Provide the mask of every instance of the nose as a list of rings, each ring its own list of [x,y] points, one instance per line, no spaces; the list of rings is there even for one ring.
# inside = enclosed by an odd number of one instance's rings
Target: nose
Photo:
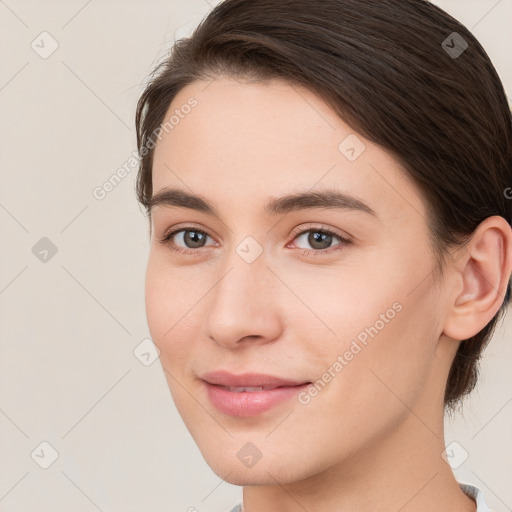
[[[235,253],[226,266],[224,271],[211,292],[210,307],[208,311],[205,325],[207,336],[219,345],[231,349],[250,344],[264,344],[272,341],[279,337],[282,327],[282,313],[279,302],[280,294],[278,290],[280,281],[266,265],[266,261],[262,256],[249,264]]]

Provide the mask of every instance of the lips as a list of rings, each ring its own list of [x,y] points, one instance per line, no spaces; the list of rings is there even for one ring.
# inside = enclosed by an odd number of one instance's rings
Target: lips
[[[226,371],[217,371],[207,373],[202,376],[202,379],[211,384],[227,387],[236,388],[252,388],[274,389],[280,387],[291,387],[308,383],[308,381],[301,381],[281,378],[274,376],[265,374],[249,373],[238,375],[232,374]]]
[[[221,412],[228,415],[245,417],[259,415],[280,404],[290,399],[312,382],[306,381],[300,381],[282,378],[265,374],[247,373],[239,375],[235,375],[225,371],[217,371],[204,374],[201,378],[204,382],[209,400]]]

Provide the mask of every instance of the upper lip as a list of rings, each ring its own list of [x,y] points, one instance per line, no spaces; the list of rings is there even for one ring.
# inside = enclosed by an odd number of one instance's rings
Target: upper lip
[[[226,371],[214,371],[203,374],[201,379],[211,384],[230,387],[262,387],[266,389],[288,386],[295,386],[308,383],[310,381],[302,381],[287,379],[265,374],[251,373],[247,373],[236,375]]]

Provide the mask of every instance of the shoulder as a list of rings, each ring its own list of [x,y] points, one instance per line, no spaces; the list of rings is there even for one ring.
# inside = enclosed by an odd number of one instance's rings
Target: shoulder
[[[475,486],[459,482],[459,486],[464,493],[476,501],[477,508],[476,512],[492,512],[486,502],[483,494],[481,490]],[[243,512],[241,503],[239,503],[228,511],[231,512]]]
[[[477,508],[476,512],[492,512],[486,502],[483,494],[481,490],[475,486],[470,484],[460,483],[459,481],[459,486],[464,493],[476,501]]]

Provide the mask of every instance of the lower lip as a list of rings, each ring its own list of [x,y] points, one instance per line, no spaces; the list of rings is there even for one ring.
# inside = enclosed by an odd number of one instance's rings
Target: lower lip
[[[311,384],[305,384],[296,386],[282,387],[269,390],[256,391],[252,392],[233,392],[216,385],[205,382],[206,387],[209,399],[219,411],[228,415],[246,417],[255,416],[263,413],[275,406],[295,396],[302,390],[308,387]]]

